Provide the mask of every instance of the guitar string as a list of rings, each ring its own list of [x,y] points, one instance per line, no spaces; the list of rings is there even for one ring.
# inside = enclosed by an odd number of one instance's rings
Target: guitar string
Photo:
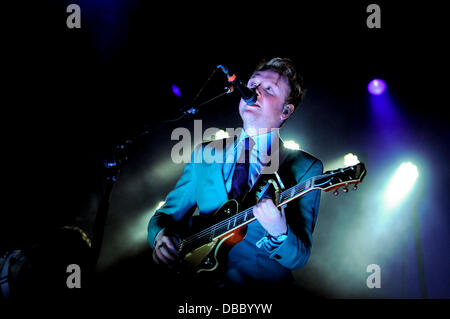
[[[229,230],[228,227],[232,221],[234,219],[240,223],[248,220],[254,216],[248,214],[254,207],[249,208],[240,212],[235,215],[205,229],[200,232],[189,237],[184,240],[184,246],[189,246],[193,242],[198,240],[205,239],[210,240],[210,234],[227,225],[226,230]],[[280,194],[281,203],[287,197],[293,197],[306,189],[303,184],[307,184],[305,182],[296,185]],[[248,216],[244,217],[246,212]],[[286,194],[291,193],[290,196]]]
[[[250,219],[248,213],[254,207],[251,207],[239,213],[220,222],[205,229],[200,232],[189,237],[184,240],[184,246],[189,246],[194,242],[202,240],[210,241],[210,234],[227,226],[225,232],[229,230],[228,226],[234,218],[238,223],[244,222]],[[302,183],[296,185],[280,194],[280,202],[283,202],[286,198],[290,197],[294,197],[305,190],[308,187],[305,187],[310,180],[309,178],[308,180]],[[327,174],[320,176],[320,175],[315,178],[330,176]],[[245,213],[247,213],[247,217],[243,217]]]
[[[245,222],[251,218],[244,217],[243,219],[244,213],[248,213],[254,207],[251,207],[241,212],[205,229],[200,232],[189,237],[184,240],[184,245],[187,246],[194,242],[198,240],[205,239],[209,242],[210,235],[214,230],[214,232],[221,228],[224,228],[227,224],[228,226],[232,220],[235,219],[240,222]],[[307,180],[292,187],[285,191],[280,194],[280,202],[284,201],[288,197],[294,197],[305,190],[308,187],[304,187],[312,180],[310,179]],[[317,179],[325,177],[328,177],[333,174],[322,174],[314,177]],[[291,193],[290,196],[286,194]],[[227,226],[226,231],[229,230]],[[310,187],[313,185],[311,183]]]
[[[253,206],[247,209],[238,213],[237,214],[226,219],[201,231],[198,233],[188,237],[183,241],[183,246],[188,246],[201,240],[206,240],[206,243],[210,241],[211,233],[223,228],[227,225],[226,229],[223,233],[229,230],[229,226],[232,220],[235,219],[234,225],[245,222],[245,221],[249,220],[248,216],[249,211],[253,209]],[[316,180],[326,177],[327,178],[335,174],[336,173],[332,173],[324,174],[316,176],[296,185],[288,189],[280,194],[280,202],[283,202],[286,198],[293,197],[306,190],[306,186],[308,182],[312,181],[313,178]],[[180,241],[178,248],[182,244]],[[250,213],[252,219],[253,215],[254,214]],[[323,185],[323,183],[318,185],[319,186]],[[308,186],[311,188],[312,184]],[[243,216],[247,213],[246,217]],[[289,196],[288,193],[292,193]],[[330,180],[326,181],[329,182]]]
[[[240,212],[235,215],[228,218],[197,233],[185,239],[183,245],[188,246],[195,241],[203,239],[208,239],[211,237],[210,234],[225,226],[227,226],[227,230],[229,230],[228,227],[234,218],[236,220],[235,224],[239,221],[238,223],[245,222],[253,217],[252,212],[250,218],[248,213],[253,210],[253,206],[249,208]],[[280,196],[280,202],[284,201],[286,198],[293,197],[297,195],[306,189],[305,186],[309,180],[298,184],[281,193]],[[247,214],[245,218],[245,214]]]

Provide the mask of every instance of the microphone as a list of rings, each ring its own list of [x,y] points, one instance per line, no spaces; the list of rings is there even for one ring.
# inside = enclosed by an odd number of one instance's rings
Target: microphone
[[[237,78],[236,74],[230,74],[229,70],[226,66],[220,65],[216,67],[219,68],[224,72],[227,77],[228,82],[235,88],[236,88],[245,102],[250,105],[254,105],[255,104],[257,100],[257,96],[256,92],[250,89]]]

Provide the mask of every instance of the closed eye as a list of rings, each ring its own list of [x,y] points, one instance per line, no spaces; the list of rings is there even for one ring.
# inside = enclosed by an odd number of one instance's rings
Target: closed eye
[[[253,83],[249,83],[248,86],[250,88],[255,88],[257,86],[255,82],[251,82]]]

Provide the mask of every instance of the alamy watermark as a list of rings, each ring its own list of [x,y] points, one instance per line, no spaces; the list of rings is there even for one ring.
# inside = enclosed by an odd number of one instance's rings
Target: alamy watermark
[[[235,139],[239,138],[242,132],[243,128],[227,128],[226,133],[230,138],[215,140],[209,140],[219,129],[214,127],[206,129],[203,133],[202,120],[194,120],[194,134],[193,139],[190,131],[186,128],[180,127],[173,130],[171,135],[171,139],[180,141],[172,147],[171,154],[171,158],[174,163],[205,163],[209,164],[216,163],[233,163],[237,161],[236,154],[227,151],[235,145]],[[267,128],[255,129],[250,128],[245,131],[250,136],[259,136],[270,133],[272,135],[266,135],[266,138],[257,138],[258,158],[263,159],[265,166],[264,173],[269,174],[276,172],[279,166],[279,137],[278,129],[265,129]],[[208,139],[210,143],[199,143]],[[192,144],[197,145],[192,151]]]
[[[81,7],[77,4],[69,4],[66,9],[66,13],[70,13],[66,20],[66,24],[69,29],[77,28],[77,29],[81,28]],[[377,4],[369,4],[366,9],[366,12],[371,14],[366,18],[366,24],[369,29],[381,28],[381,7]]]
[[[366,271],[366,272],[371,273],[368,277],[366,281],[366,283],[367,287],[371,289],[374,288],[381,288],[381,268],[379,265],[375,264],[371,264],[367,266]]]
[[[366,24],[369,29],[377,28],[377,29],[381,28],[381,9],[379,5],[377,4],[371,4],[367,6],[366,11],[368,13],[372,13],[367,17],[366,22]]]
[[[66,271],[67,273],[71,273],[69,274],[66,280],[66,284],[69,289],[77,288],[81,288],[81,269],[79,265],[75,264],[71,264],[67,266]]]
[[[79,5],[77,4],[71,4],[67,6],[66,11],[68,13],[70,13],[67,18],[66,20],[66,24],[69,29],[77,28],[81,28],[81,9]]]

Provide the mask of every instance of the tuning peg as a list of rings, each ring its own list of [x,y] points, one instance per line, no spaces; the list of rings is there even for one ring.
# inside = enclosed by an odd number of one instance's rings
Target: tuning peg
[[[335,195],[336,197],[339,193],[337,189],[333,192],[334,197]]]
[[[343,187],[343,192],[346,193],[349,191],[348,187]]]

